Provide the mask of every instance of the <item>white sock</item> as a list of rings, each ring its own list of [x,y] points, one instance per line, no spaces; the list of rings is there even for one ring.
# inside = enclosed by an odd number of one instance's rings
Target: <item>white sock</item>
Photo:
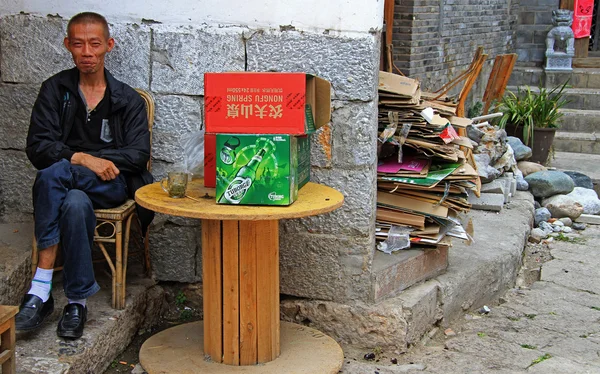
[[[86,299],[68,299],[68,303],[71,304],[75,303],[80,304],[84,307],[86,307]]]
[[[38,267],[32,281],[30,291],[29,289],[28,294],[32,294],[41,298],[44,303],[49,299],[52,287],[52,281],[53,269],[43,269]]]

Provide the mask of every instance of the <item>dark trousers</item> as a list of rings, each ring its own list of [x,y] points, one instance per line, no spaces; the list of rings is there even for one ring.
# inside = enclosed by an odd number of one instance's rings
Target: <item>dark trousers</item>
[[[96,293],[100,288],[95,280],[91,253],[96,219],[93,209],[117,207],[127,199],[127,189],[125,179],[121,174],[114,180],[105,182],[100,179],[90,170],[82,166],[73,165],[64,159],[38,172],[33,188],[33,198],[35,226],[35,234],[39,250],[47,248],[60,242],[64,261],[63,278],[63,285],[66,296],[70,299],[84,299]]]

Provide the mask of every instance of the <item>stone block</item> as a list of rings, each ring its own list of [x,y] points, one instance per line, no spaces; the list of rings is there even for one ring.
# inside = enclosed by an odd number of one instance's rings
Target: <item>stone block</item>
[[[39,84],[22,84],[18,85],[6,84],[0,84],[0,148],[18,150],[24,150],[26,145],[26,139],[33,105],[36,99],[39,88]]]
[[[587,77],[587,83],[586,87],[589,88],[600,89],[600,74],[596,73],[592,74],[588,74],[590,75],[584,74],[580,74]]]
[[[584,106],[582,107],[574,108],[577,109],[584,108],[588,109],[592,109],[599,110],[600,108],[600,99],[599,97],[600,89],[590,89],[591,93],[590,91],[586,96],[585,94],[584,102]]]
[[[115,46],[113,50],[106,55],[106,67],[112,73],[114,77],[124,82],[133,87],[148,90],[150,85],[150,61],[151,31],[149,27],[145,25],[131,24],[111,24],[110,29],[111,35],[115,41]]]
[[[510,202],[512,194],[513,195],[514,195],[512,186],[514,181],[515,185],[515,193],[516,191],[516,182],[514,178],[510,178],[505,175],[501,176],[503,177],[497,179],[498,183],[503,183],[504,187],[504,202],[506,203]]]
[[[319,235],[307,233],[297,233],[290,235],[284,232],[280,232],[280,293],[301,297],[339,302],[347,302],[351,300],[372,301],[371,264],[375,244],[373,236],[365,238],[336,235]]]
[[[501,211],[505,200],[504,195],[494,194],[483,194],[479,197],[477,197],[473,194],[469,194],[468,202],[472,204],[472,209],[481,210],[486,210],[498,212]]]
[[[322,168],[331,168],[333,156],[332,153],[332,126],[330,122],[328,125],[323,126],[311,135],[311,165]]]
[[[576,220],[575,218],[575,222],[582,223],[597,225],[600,225],[600,217],[599,215],[581,214]]]
[[[196,221],[198,226],[183,226],[173,223],[166,218],[157,217],[150,228],[150,249],[152,272],[155,279],[163,281],[192,282],[196,282],[201,281],[202,268],[201,263],[201,247],[200,222]]]
[[[518,53],[517,62],[528,62],[532,61],[531,58],[529,49],[525,48],[517,48],[516,51],[517,55]]]
[[[572,84],[572,78],[576,75],[572,72],[546,71],[546,78],[545,87],[550,89],[559,86],[563,84],[567,81],[569,81],[569,84]]]
[[[59,17],[42,17],[25,14],[5,16],[0,19],[0,47],[1,53],[0,60],[2,68],[2,81],[14,83],[39,83],[62,70],[73,67],[72,59],[68,51],[63,47],[63,40],[66,34],[66,21]]]
[[[405,352],[407,348],[406,336],[407,332],[407,323],[404,317],[401,303],[398,299],[372,305],[361,303],[343,304],[327,301],[296,299],[287,299],[281,302],[281,319],[296,323],[305,324],[326,334],[342,344],[350,344],[360,348],[369,349],[379,347],[386,352]]]
[[[419,342],[422,336],[429,331],[442,317],[442,311],[438,300],[439,284],[436,280],[431,280],[418,285],[415,285],[404,291],[395,299],[389,301],[392,302],[399,301],[401,302],[407,324],[406,340],[409,345],[413,345]]]
[[[153,129],[153,158],[171,163],[181,163],[184,159],[184,154],[182,146],[182,138],[200,130],[203,126],[203,119],[202,112],[203,104],[201,98],[197,97],[174,95],[156,95],[155,98],[156,109],[155,114],[155,123]]]
[[[389,297],[396,296],[400,292],[418,282],[432,278],[445,271],[448,265],[448,246],[440,246],[434,249],[415,249],[403,250],[395,252],[389,255],[376,250],[373,260],[374,291],[375,301],[379,301]]]
[[[548,11],[543,12],[535,12],[535,24],[538,25],[552,25],[552,13],[549,9]]]
[[[8,224],[0,224],[0,257],[3,261],[0,265],[0,293],[0,304],[7,305],[19,305],[23,296],[29,288],[31,276],[31,255],[32,247],[33,227],[32,223]]]
[[[173,163],[167,162],[157,159],[156,160],[153,156],[152,164],[152,168],[151,172],[154,178],[154,181],[158,181],[167,176],[168,171],[172,169],[173,167]]]
[[[333,187],[342,193],[345,199],[344,204],[339,208],[332,212],[300,219],[288,220],[283,221],[285,231],[290,233],[303,232],[369,237],[374,226],[376,197],[376,174],[374,168],[367,168],[351,170],[336,169],[332,170],[312,168],[311,173],[311,181],[324,184]]]
[[[375,98],[378,82],[379,58],[379,38],[376,34],[356,38],[288,31],[283,32],[269,31],[259,31],[250,34],[246,42],[248,67],[248,71],[300,71],[315,74],[330,81],[333,89],[333,97],[340,100],[353,100],[370,101]]]
[[[152,56],[152,77],[151,88],[154,92],[174,94],[202,95],[204,91],[204,72],[241,71],[245,70],[245,51],[243,37],[241,31],[229,29],[226,33],[221,30],[205,29],[190,26],[182,27],[155,25],[153,29]]]
[[[31,189],[33,185],[37,171],[29,161],[25,153],[21,151],[9,150],[0,150],[0,216],[4,222],[11,217],[20,221],[24,219],[30,220],[33,212]]]
[[[334,104],[335,109],[332,114],[333,150],[333,165],[344,168],[353,168],[357,166],[368,166],[376,163],[377,135],[377,103],[373,101],[366,103],[358,103],[336,102]]]
[[[496,180],[491,182],[490,183],[482,184],[481,189],[481,193],[498,194],[502,194],[503,196],[505,191],[504,190],[505,188],[504,183]]]

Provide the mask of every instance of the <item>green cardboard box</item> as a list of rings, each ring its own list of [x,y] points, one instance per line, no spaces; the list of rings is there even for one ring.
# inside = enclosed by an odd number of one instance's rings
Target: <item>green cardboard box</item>
[[[308,135],[298,136],[283,134],[216,134],[216,172],[217,178],[216,189],[217,203],[222,204],[251,205],[290,205],[297,199],[298,191],[310,178],[310,140]]]

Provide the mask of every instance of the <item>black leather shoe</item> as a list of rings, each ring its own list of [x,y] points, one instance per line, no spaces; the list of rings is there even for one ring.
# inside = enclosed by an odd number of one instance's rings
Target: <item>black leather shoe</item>
[[[52,295],[50,295],[49,299],[44,303],[40,297],[30,294],[26,294],[23,299],[23,302],[21,303],[19,312],[16,314],[15,319],[16,330],[26,331],[35,329],[41,325],[45,318],[54,312],[54,301]]]
[[[77,303],[74,303],[64,306],[63,314],[58,324],[57,333],[58,337],[76,339],[82,337],[85,323],[87,319],[87,308]]]

